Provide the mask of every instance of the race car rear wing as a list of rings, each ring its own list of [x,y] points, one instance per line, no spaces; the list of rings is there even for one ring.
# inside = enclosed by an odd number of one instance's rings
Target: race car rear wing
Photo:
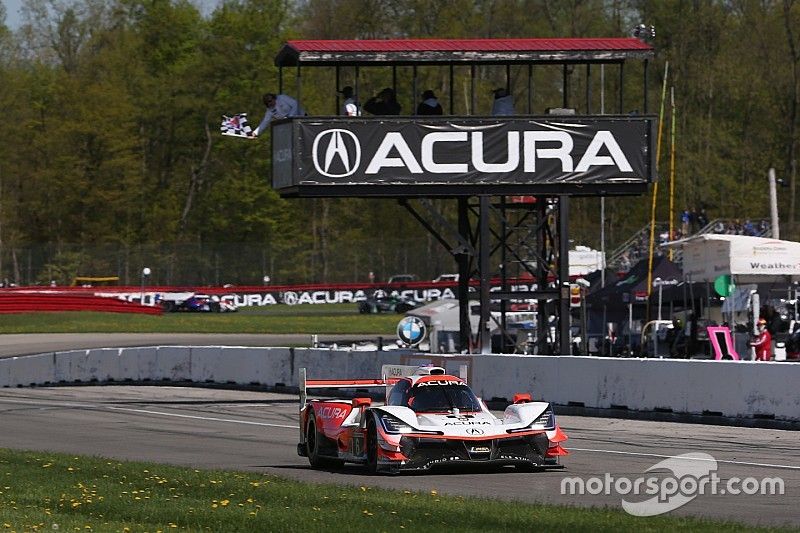
[[[300,409],[304,407],[307,401],[308,389],[371,388],[381,388],[391,386],[397,383],[401,378],[416,375],[445,374],[444,369],[440,367],[426,366],[392,365],[383,365],[381,371],[382,379],[325,379],[311,380],[307,378],[307,368],[300,368]],[[466,381],[467,375],[467,365],[461,365],[459,369],[460,378]]]
[[[383,388],[389,385],[392,385],[398,381],[398,378],[369,379],[343,379],[339,380],[329,379],[323,379],[311,380],[307,378],[307,372],[306,368],[300,368],[300,373],[299,377],[300,385],[300,406],[301,410],[306,404],[308,395],[308,389],[325,389],[368,388]]]

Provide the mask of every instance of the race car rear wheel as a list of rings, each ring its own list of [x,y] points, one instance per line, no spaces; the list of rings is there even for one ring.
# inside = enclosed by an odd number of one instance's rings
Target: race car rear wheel
[[[366,462],[368,470],[372,473],[377,473],[378,469],[378,460],[377,462],[378,448],[377,433],[376,424],[373,416],[370,416],[367,422],[366,447],[367,462]]]
[[[324,450],[326,438],[317,431],[316,419],[313,413],[311,413],[307,424],[306,433],[306,449],[310,465],[315,468],[329,468],[340,467],[344,462],[340,460],[322,455],[323,448]]]

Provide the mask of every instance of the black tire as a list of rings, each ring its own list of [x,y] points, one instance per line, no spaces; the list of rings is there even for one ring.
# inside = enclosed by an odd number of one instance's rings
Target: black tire
[[[374,415],[370,414],[367,423],[367,429],[365,446],[366,448],[367,461],[366,463],[368,471],[373,474],[378,472],[378,466],[377,459],[378,447],[376,423],[375,424]]]
[[[210,304],[210,308],[211,312],[215,312],[217,313],[221,312],[221,306],[219,302],[211,302]]]
[[[322,455],[325,445],[326,438],[317,431],[316,420],[313,412],[309,415],[309,419],[306,428],[306,449],[310,465],[314,468],[333,468],[340,467],[344,461]]]

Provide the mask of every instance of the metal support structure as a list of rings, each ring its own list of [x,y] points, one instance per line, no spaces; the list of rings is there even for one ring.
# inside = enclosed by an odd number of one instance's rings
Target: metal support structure
[[[471,332],[469,302],[470,255],[465,252],[457,255],[456,257],[458,265],[459,281],[458,290],[460,334],[460,343],[462,351],[471,352]],[[458,230],[461,238],[469,241],[468,197],[461,197],[457,199],[458,207]]]
[[[453,116],[455,114],[454,107],[454,85],[453,87],[454,81],[454,66],[451,62],[449,65],[449,113]]]
[[[470,115],[476,115],[475,91],[476,65],[471,65],[470,68]]]
[[[432,236],[454,256],[458,266],[459,331],[461,351],[485,354],[492,353],[491,330],[499,325],[501,332],[500,352],[515,348],[515,340],[508,330],[513,321],[507,315],[514,301],[535,300],[537,304],[537,354],[571,354],[569,286],[569,195],[560,189],[538,188],[540,194],[553,197],[538,196],[535,203],[507,203],[507,194],[528,194],[526,189],[515,190],[484,188],[474,190],[463,188],[451,195],[448,188],[444,186],[440,189],[425,189],[425,196],[410,194],[402,189],[383,189],[380,195],[394,197]],[[600,114],[605,112],[605,64],[619,64],[618,113],[624,114],[624,59],[608,58],[586,62],[585,114],[593,113],[592,62],[600,65]],[[576,100],[571,102],[570,79],[581,60],[559,59],[562,69],[563,108],[579,107],[581,95],[576,93]],[[412,115],[419,93],[418,65],[427,64],[415,60],[406,62],[390,61],[381,63],[392,68],[392,87],[397,95],[397,67],[412,66]],[[476,99],[477,67],[487,61],[470,61],[469,97],[465,102],[470,114],[481,114]],[[527,87],[526,113],[531,115],[535,111],[533,68],[535,61],[516,63],[521,68],[527,64]],[[437,197],[453,199],[457,204],[457,228],[453,220],[440,213],[430,198]],[[364,62],[335,63],[336,92],[350,80],[342,79],[340,66],[353,66],[355,70],[354,89],[359,96],[359,66],[371,65]],[[455,65],[460,63],[449,60],[439,65],[447,65],[449,77],[449,114],[455,115]],[[643,61],[643,114],[648,112],[648,60]],[[479,300],[478,330],[475,336],[471,324],[470,296]],[[512,63],[502,60],[493,64],[505,67],[505,88],[512,93]],[[301,62],[297,62],[295,98],[302,100],[302,83]],[[284,93],[283,64],[278,65],[278,92]],[[304,189],[303,194],[309,196],[324,196],[328,191]],[[600,195],[603,204],[604,189],[586,189],[582,193]],[[499,303],[500,317],[492,318],[491,302]],[[490,292],[492,279],[500,279],[500,291]],[[632,194],[641,192],[633,187],[629,190],[616,189],[616,194]],[[339,114],[341,98],[337,93],[335,114]],[[586,352],[587,331],[584,322],[582,333]],[[601,230],[602,248],[605,244],[604,226]],[[354,195],[364,194],[363,190],[352,190]],[[605,208],[601,206],[601,219],[605,218]],[[471,285],[479,291],[469,293]],[[581,318],[585,323],[585,308]]]
[[[549,327],[549,315],[547,311],[547,301],[540,301],[537,307],[537,354],[550,354],[548,339],[550,330]],[[538,252],[537,263],[537,288],[540,290],[546,285],[548,277],[548,265],[544,260],[548,255],[548,241],[546,231],[536,231],[536,248]],[[547,215],[547,198],[540,198],[537,204],[537,224],[541,226],[546,225]]]
[[[334,114],[338,115],[340,111],[340,93],[341,89],[340,74],[340,67],[337,65],[335,68],[335,78],[336,92]]]
[[[412,91],[415,99],[417,95],[419,93],[418,86],[418,73],[416,64],[412,68]],[[412,113],[416,113],[416,108],[414,108]]]
[[[586,114],[591,114],[591,95],[592,97],[591,88],[591,64],[587,64],[586,67],[586,108],[585,110]]]
[[[302,89],[302,85],[301,66],[299,65],[297,66],[296,83],[296,93],[295,97],[298,102],[302,102],[302,94],[301,96]]]
[[[479,200],[479,262],[480,284],[480,313],[479,332],[480,354],[491,354],[490,301],[490,284],[491,280],[490,269],[490,233],[489,226],[490,218],[489,214],[490,200],[489,196],[481,196]]]
[[[532,115],[532,109],[533,87],[533,65],[528,63],[527,91],[527,113]]]
[[[647,91],[648,83],[648,68],[649,62],[646,58],[643,62],[643,104],[644,108],[643,110],[643,114],[648,114],[648,89]]]
[[[503,298],[500,301],[500,327],[502,332],[500,348],[501,353],[506,353],[506,333],[508,326],[506,316],[508,304],[507,299]],[[505,292],[509,290],[508,284],[507,267],[507,247],[504,242],[501,251],[500,266],[501,290]],[[507,214],[506,210],[505,197],[500,197],[501,225],[501,236],[504,241],[508,233]]]
[[[561,288],[561,296],[559,300],[559,353],[563,355],[571,354],[570,329],[569,282],[569,241],[568,236],[569,196],[561,195],[558,202],[558,242],[559,246],[558,263],[558,281]]]

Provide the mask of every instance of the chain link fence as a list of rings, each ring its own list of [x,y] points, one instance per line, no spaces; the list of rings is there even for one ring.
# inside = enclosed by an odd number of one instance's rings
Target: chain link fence
[[[47,244],[13,247],[6,245],[0,249],[0,281],[19,285],[72,285],[77,277],[118,277],[117,285],[139,285],[144,267],[151,269],[147,284],[180,286],[262,285],[267,277],[270,284],[337,283],[384,281],[398,272],[415,274],[423,280],[432,279],[443,272],[456,272],[456,264],[450,254],[431,238],[420,240],[418,235],[406,238],[401,237],[335,242],[325,247],[305,248],[300,244],[279,247],[261,243],[186,243],[127,246],[119,245],[65,245]]]

